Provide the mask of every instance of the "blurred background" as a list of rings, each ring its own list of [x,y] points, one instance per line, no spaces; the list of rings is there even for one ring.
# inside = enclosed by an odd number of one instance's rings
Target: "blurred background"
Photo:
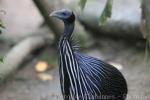
[[[0,62],[0,100],[62,100],[60,89],[57,55],[57,44],[59,38],[63,32],[63,23],[57,19],[51,18],[50,19],[49,15],[52,11],[64,8],[71,9],[73,10],[76,16],[76,24],[75,28],[74,35],[77,41],[81,48],[81,52],[85,53],[92,56],[96,57],[104,61],[113,65],[121,71],[125,77],[127,81],[128,87],[129,92],[128,93],[127,100],[150,100],[150,50],[149,46],[150,38],[150,0],[81,0],[0,0]]]

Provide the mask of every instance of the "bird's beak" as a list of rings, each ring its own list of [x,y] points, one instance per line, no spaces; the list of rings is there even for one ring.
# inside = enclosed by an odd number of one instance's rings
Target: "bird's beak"
[[[58,15],[58,11],[53,11],[52,14],[51,12],[49,16],[52,17],[57,17]]]

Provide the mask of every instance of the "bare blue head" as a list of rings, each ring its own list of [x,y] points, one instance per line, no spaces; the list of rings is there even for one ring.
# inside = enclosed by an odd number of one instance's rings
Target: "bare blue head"
[[[75,17],[72,11],[68,9],[60,9],[62,10],[53,11],[50,15],[50,16],[55,17],[63,21],[64,23],[69,24],[74,23],[75,19]]]
[[[67,9],[60,9],[62,10],[53,11],[50,15],[50,16],[55,17],[63,21],[65,26],[64,33],[63,37],[64,36],[68,38],[70,38],[71,34],[72,35],[74,28],[75,16],[73,12],[71,10]]]

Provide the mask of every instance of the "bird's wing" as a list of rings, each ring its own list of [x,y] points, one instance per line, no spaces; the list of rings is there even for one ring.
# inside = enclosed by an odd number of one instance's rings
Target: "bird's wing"
[[[121,73],[121,72],[111,65],[108,64],[96,58],[92,57],[77,53],[75,53],[75,55],[79,65],[81,73],[81,77],[83,77],[82,79],[86,80],[86,86],[89,87],[89,91],[91,89],[92,94],[110,94],[119,95],[127,92],[126,88],[127,88],[125,79],[124,78]]]
[[[110,65],[96,58],[85,55],[79,53],[75,53],[75,55],[79,65],[82,79],[86,80],[85,81],[85,86],[87,86],[89,91],[90,90],[91,90],[92,95],[93,93],[97,95],[98,94],[104,94],[112,92],[116,91],[115,90],[113,91],[109,91],[109,90],[118,89],[118,91],[123,91],[120,89],[123,84],[124,86],[124,79],[122,75],[117,69]]]
[[[101,94],[101,90],[103,90],[102,87],[103,89],[103,84],[101,84],[105,78],[106,80],[107,76],[109,79],[109,75],[108,77],[110,71],[109,69],[105,68],[104,67],[104,63],[96,58],[92,57],[77,53],[75,53],[76,58],[78,62],[80,71],[80,75],[83,83],[83,87],[85,87],[89,90],[88,91],[90,90],[90,94]]]

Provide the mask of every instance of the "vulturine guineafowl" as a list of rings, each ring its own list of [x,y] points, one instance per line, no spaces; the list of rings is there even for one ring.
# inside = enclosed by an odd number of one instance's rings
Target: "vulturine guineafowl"
[[[75,17],[74,13],[70,10],[66,9],[62,9],[62,10],[55,11],[50,14],[50,16],[52,16],[56,17],[60,19],[64,22],[64,28],[65,26],[64,32],[60,40],[58,49],[59,51],[59,68],[60,80],[61,88],[64,100],[125,100],[127,93],[127,86],[126,81],[121,72],[111,65],[108,64],[96,58],[92,57],[82,54],[77,50],[74,47],[72,39],[72,35],[74,28],[75,21]]]

